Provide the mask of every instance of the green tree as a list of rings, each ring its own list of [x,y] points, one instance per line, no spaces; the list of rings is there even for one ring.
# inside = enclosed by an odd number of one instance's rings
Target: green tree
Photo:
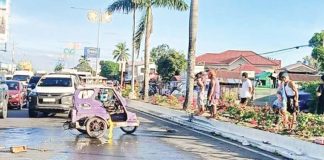
[[[187,10],[188,6],[184,0],[117,0],[107,8],[109,12],[121,11],[125,13],[128,13],[133,10],[136,9],[143,11],[143,14],[141,19],[138,25],[136,33],[134,39],[137,52],[139,52],[142,39],[142,38],[145,32],[145,47],[144,51],[145,59],[145,73],[144,78],[145,76],[144,85],[144,100],[146,101],[148,100],[149,78],[150,67],[149,69],[150,54],[149,50],[150,44],[150,35],[151,37],[153,23],[152,8],[155,7],[174,9],[181,11],[183,11]]]
[[[117,60],[115,61],[127,61],[129,57],[129,52],[128,54],[129,49],[126,46],[126,42],[122,43],[118,43],[116,46],[116,48],[113,52],[113,56],[114,56],[113,58]]]
[[[59,63],[55,66],[54,70],[55,72],[60,71],[62,71],[64,68],[64,64],[63,63]]]
[[[324,71],[324,48],[323,43],[324,33],[315,33],[311,39],[309,40],[309,44],[312,48],[313,47],[312,53],[312,57],[316,60],[317,60],[319,67],[320,70],[323,71]]]
[[[107,79],[114,80],[118,80],[119,78],[119,64],[115,62],[111,61],[100,61],[101,71],[100,75],[107,78]]]
[[[82,55],[80,60],[79,58],[79,64],[75,67],[73,68],[76,69],[77,71],[84,72],[89,72],[93,73],[94,71],[89,63],[89,60],[88,60],[83,56]]]
[[[159,58],[163,55],[168,54],[170,50],[170,47],[166,44],[162,44],[156,47],[152,48],[151,53],[151,61],[155,63],[156,63]]]
[[[305,56],[303,59],[303,63],[317,70],[318,70],[318,64],[317,60],[310,56]]]
[[[194,76],[195,60],[197,32],[198,28],[198,0],[191,0],[190,12],[189,25],[189,36],[188,55],[188,68],[187,73],[186,94],[185,101],[183,105],[183,109],[185,109],[185,110],[190,106],[193,99]]]
[[[185,55],[178,52],[172,52],[174,53],[164,54],[158,59],[156,63],[157,65],[157,71],[162,78],[163,81],[170,81],[172,77],[178,74],[186,68],[186,62]]]

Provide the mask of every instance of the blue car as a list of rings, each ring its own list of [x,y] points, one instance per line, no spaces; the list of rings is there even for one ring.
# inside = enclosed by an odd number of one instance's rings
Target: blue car
[[[312,100],[312,95],[310,93],[303,91],[299,91],[299,107],[300,111],[305,112],[309,112],[309,110],[311,103],[313,99]]]

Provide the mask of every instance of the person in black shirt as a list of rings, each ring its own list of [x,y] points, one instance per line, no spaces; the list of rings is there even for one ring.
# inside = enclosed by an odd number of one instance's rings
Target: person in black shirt
[[[322,82],[318,88],[317,89],[317,95],[319,99],[318,100],[317,110],[317,114],[324,114],[324,75],[321,76]]]

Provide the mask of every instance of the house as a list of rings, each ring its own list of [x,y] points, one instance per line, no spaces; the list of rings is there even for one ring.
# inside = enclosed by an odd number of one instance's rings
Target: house
[[[300,62],[298,62],[294,64],[289,65],[282,68],[278,69],[278,73],[283,71],[288,72],[289,78],[294,81],[297,82],[304,82],[315,81],[319,81],[321,80],[317,70],[299,61]]]
[[[134,62],[135,66],[134,77],[136,82],[140,82],[144,81],[144,71],[145,73],[144,61],[140,61],[138,62]],[[125,77],[125,81],[131,81],[132,75],[132,61],[130,61],[126,63],[126,67],[125,71],[126,73]],[[149,65],[150,69],[150,77],[152,78],[156,78],[157,73],[156,71],[157,67],[154,63],[150,63]]]
[[[279,69],[279,71],[287,71],[288,73],[303,74],[311,74],[313,75],[318,73],[319,72],[315,69],[299,61],[297,63],[289,65]]]
[[[236,71],[240,72],[245,71],[250,71],[256,73],[254,74],[260,73],[263,71],[267,71],[272,72],[280,68],[281,66],[281,61],[279,60],[270,59],[262,56],[252,51],[230,50],[219,53],[206,53],[197,57],[196,60],[196,65],[202,65],[206,68],[213,68],[221,70]]]

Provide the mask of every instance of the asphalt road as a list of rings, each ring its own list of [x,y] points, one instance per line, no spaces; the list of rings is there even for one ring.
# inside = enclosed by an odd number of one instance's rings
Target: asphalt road
[[[129,159],[187,159],[231,159],[235,160],[240,159],[259,159],[265,160],[273,158],[259,154],[231,144],[211,138],[164,121],[139,113],[137,113],[140,118],[141,125],[134,135],[126,135],[118,128],[114,129],[113,140],[107,140],[107,136],[101,139],[91,139],[75,130],[64,130],[62,126],[66,120],[67,114],[62,114],[52,117],[28,118],[27,110],[10,110],[8,119],[0,119],[0,160],[5,160],[9,159],[14,160],[48,160],[84,160]],[[28,149],[27,152],[15,153],[15,154],[8,152],[10,146],[27,145]],[[273,155],[269,155],[276,158],[281,159]]]

